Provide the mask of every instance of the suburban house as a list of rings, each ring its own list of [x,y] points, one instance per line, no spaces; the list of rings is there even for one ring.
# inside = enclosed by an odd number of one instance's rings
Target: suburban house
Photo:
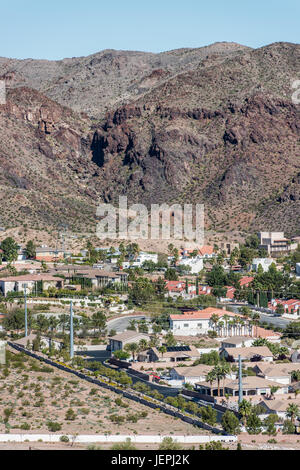
[[[48,289],[50,287],[54,287],[58,289],[63,288],[64,284],[64,279],[47,274],[25,274],[27,275],[13,276],[0,279],[0,289],[5,297],[9,292],[24,292],[26,287],[26,293],[38,293]]]
[[[258,232],[259,244],[259,248],[267,251],[269,255],[276,255],[285,254],[297,249],[298,244],[298,240],[291,240],[284,237],[284,232]]]
[[[272,301],[268,303],[268,308],[275,312],[276,310],[277,305],[283,305],[284,309],[284,312],[290,314],[299,315],[300,313],[300,300],[298,299],[291,299],[287,300],[277,299],[273,299]]]
[[[85,283],[84,280],[86,280],[86,284],[90,283],[91,287],[95,289],[99,289],[109,285],[121,284],[127,287],[128,274],[122,271],[118,272],[110,272],[98,269],[88,268],[78,270],[71,275],[69,273],[68,277],[69,281],[81,281],[84,287]]]
[[[291,384],[292,380],[291,379],[291,375],[293,371],[300,371],[300,363],[298,367],[293,363],[274,363],[270,364],[266,363],[257,363],[253,368],[257,375],[257,376],[262,377],[269,380],[287,385]]]
[[[174,362],[193,361],[199,358],[200,354],[194,346],[190,345],[191,346],[176,346],[166,347],[167,351],[162,353],[155,347],[151,348],[147,353],[148,359],[149,357],[149,362]]]
[[[170,376],[172,381],[177,383],[171,385],[181,386],[188,383],[194,385],[198,382],[205,382],[207,374],[211,371],[213,367],[208,365],[200,364],[196,366],[186,367],[175,367],[170,370]]]
[[[124,261],[122,264],[123,269],[127,269],[131,267],[142,267],[143,263],[147,261],[150,261],[156,264],[158,263],[158,254],[154,253],[143,252],[139,252],[139,253],[136,258],[132,257],[132,259],[128,261]]]
[[[242,378],[242,387],[244,396],[266,395],[271,395],[271,387],[274,387],[274,381],[267,380],[263,378],[255,376],[247,376]],[[224,396],[223,393],[223,388],[224,386],[225,395],[234,396],[239,396],[239,380],[237,379],[232,380],[232,379],[225,378],[224,380],[221,380],[219,385],[220,391],[220,396]],[[218,384],[217,379],[211,383],[209,382],[200,382],[195,384],[195,390],[203,394],[206,394],[212,396],[218,396]],[[278,386],[278,390],[273,394],[284,394],[288,393],[288,386],[283,384],[275,384]]]
[[[167,290],[166,296],[175,297],[181,296],[182,297],[195,297],[198,295],[211,295],[212,289],[212,288],[208,286],[200,285],[198,287],[198,293],[197,290],[196,285],[188,283],[188,289],[186,289],[186,282],[184,281],[166,281],[166,292]],[[185,291],[188,290],[188,292]]]
[[[178,263],[179,266],[187,266],[191,268],[190,273],[193,274],[198,274],[203,268],[203,259],[201,256],[198,256],[194,257],[183,257]]]
[[[248,361],[255,362],[262,361],[273,362],[273,355],[267,346],[259,346],[257,347],[237,347],[233,348],[233,347],[222,349],[220,356],[224,358],[229,362],[238,362],[241,355],[241,361]]]
[[[279,397],[272,400],[262,400],[258,403],[266,410],[265,414],[260,414],[260,418],[262,419],[266,418],[269,414],[276,414],[278,417],[283,419],[283,420],[287,419],[286,411],[289,405],[291,404],[295,404],[299,406],[300,408],[300,398],[292,398],[287,400],[285,397]]]
[[[255,338],[248,336],[239,336],[235,337],[227,338],[223,340],[222,339],[221,346],[223,349],[230,348],[250,347],[253,343],[255,340]]]
[[[233,325],[229,325],[230,321],[235,319],[238,321],[243,318],[241,315],[218,308],[210,307],[200,311],[193,311],[185,312],[180,315],[170,315],[170,327],[174,335],[181,336],[193,336],[207,334],[209,331],[214,330],[218,331],[220,336],[226,333],[226,336],[244,334],[249,335],[249,325],[240,323],[234,328]],[[213,320],[216,316],[220,322],[224,323],[222,327],[217,327]]]
[[[57,248],[51,248],[46,246],[36,247],[36,254],[35,259],[39,261],[50,262],[64,259],[67,254],[65,250]]]
[[[149,335],[142,333],[141,333],[134,331],[128,330],[113,336],[109,338],[109,347],[108,347],[111,352],[124,349],[125,345],[131,343],[139,343],[139,341],[143,339],[147,341],[147,343],[150,339]]]
[[[183,257],[188,257],[188,255],[197,251],[198,251],[197,256],[199,256],[203,258],[213,258],[215,255],[214,251],[214,247],[209,245],[206,245],[201,247],[197,250],[198,249],[185,249],[180,252],[180,255]]]
[[[243,276],[239,281],[240,287],[243,288],[248,288],[251,283],[254,279],[254,277],[250,276]],[[225,298],[222,300],[233,300],[236,289],[235,287],[231,286],[226,286],[227,291],[226,294]]]

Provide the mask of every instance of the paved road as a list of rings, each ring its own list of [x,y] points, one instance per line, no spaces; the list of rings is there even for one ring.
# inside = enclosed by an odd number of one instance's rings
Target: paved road
[[[110,351],[102,350],[96,350],[92,351],[76,351],[75,354],[81,356],[85,357],[88,361],[96,361],[103,362],[111,357],[111,355]]]
[[[118,331],[116,332],[121,332],[125,331],[130,324],[131,320],[137,320],[135,321],[141,320],[146,318],[146,316],[144,315],[135,315],[137,316],[132,316],[121,318],[114,319],[107,322],[107,326],[108,330],[112,329]]]
[[[275,315],[260,312],[252,308],[253,312],[254,312],[258,313],[262,322],[267,322],[267,323],[275,325],[281,328],[286,328],[291,321],[288,319],[283,318],[274,316]],[[226,304],[228,305],[237,313],[239,313],[239,308],[243,305],[230,304]]]

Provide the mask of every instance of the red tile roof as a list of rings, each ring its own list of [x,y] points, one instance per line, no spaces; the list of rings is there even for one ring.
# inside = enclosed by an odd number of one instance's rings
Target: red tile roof
[[[201,311],[188,312],[184,312],[182,315],[170,315],[171,320],[181,320],[183,321],[188,320],[209,319],[214,315],[214,314],[219,316],[221,318],[225,315],[227,315],[233,317],[241,317],[241,315],[221,309],[216,308],[212,307],[209,307]]]

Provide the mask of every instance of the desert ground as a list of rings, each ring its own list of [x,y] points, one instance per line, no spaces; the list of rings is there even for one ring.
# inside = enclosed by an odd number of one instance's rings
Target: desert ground
[[[55,368],[44,365],[38,361],[23,355],[11,353],[7,351],[7,364],[0,369],[0,433],[12,433],[49,434],[49,422],[58,423],[57,432],[71,435],[80,434],[127,434],[184,435],[204,434],[205,431],[142,405],[123,398],[118,395],[95,386],[87,382]],[[118,416],[124,421],[119,424],[111,421],[110,416]]]

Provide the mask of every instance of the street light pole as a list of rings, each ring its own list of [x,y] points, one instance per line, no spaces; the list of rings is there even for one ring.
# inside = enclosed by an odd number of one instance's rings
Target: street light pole
[[[242,368],[241,355],[239,355],[239,398],[238,403],[240,404],[242,402],[243,398],[243,393],[242,376]]]
[[[26,292],[27,284],[24,284],[24,299],[25,315],[25,337],[29,336],[28,335],[28,327],[27,310],[27,299]]]
[[[74,356],[74,352],[73,335],[73,304],[71,300],[70,305],[70,357],[72,360]]]

